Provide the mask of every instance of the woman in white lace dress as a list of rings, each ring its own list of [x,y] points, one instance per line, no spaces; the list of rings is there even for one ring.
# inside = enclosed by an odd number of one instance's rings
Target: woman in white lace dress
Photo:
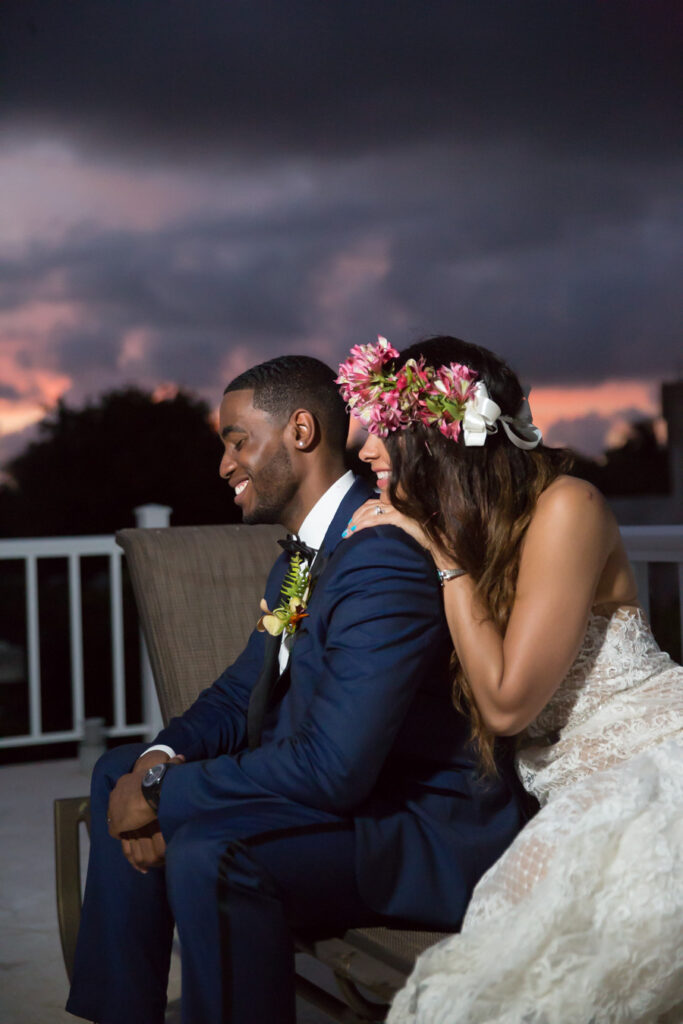
[[[491,768],[494,736],[519,734],[518,769],[525,787],[539,799],[541,809],[475,889],[461,932],[424,952],[392,1008],[389,1024],[672,1024],[683,1021],[683,672],[657,647],[638,603],[635,584],[614,518],[593,486],[562,474],[564,454],[543,447],[516,377],[494,354],[451,338],[436,338],[397,354],[383,338],[376,346],[356,347],[339,371],[342,394],[370,433],[360,455],[377,472],[380,500],[367,503],[353,517],[349,530],[396,523],[431,551],[443,581],[445,609],[454,644],[455,699],[468,702],[484,768]]]

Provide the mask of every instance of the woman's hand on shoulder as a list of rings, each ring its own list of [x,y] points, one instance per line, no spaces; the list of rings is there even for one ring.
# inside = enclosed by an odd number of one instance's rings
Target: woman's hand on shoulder
[[[430,541],[419,523],[395,509],[392,504],[379,498],[375,498],[367,501],[356,510],[342,534],[343,537],[349,537],[368,527],[375,527],[385,525],[394,525],[405,531],[427,550],[431,550]]]

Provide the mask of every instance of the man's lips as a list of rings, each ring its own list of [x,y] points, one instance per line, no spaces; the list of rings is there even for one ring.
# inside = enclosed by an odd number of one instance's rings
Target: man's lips
[[[245,490],[247,486],[249,481],[245,478],[237,483],[234,487],[235,491],[235,502],[242,495]]]

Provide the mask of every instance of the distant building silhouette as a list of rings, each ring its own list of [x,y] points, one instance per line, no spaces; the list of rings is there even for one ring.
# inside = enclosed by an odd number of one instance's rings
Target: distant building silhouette
[[[665,383],[662,388],[662,403],[663,415],[667,422],[668,434],[669,464],[672,496],[677,505],[679,517],[683,509],[683,379],[670,383]]]
[[[662,384],[662,414],[667,423],[668,443],[668,469],[669,485],[662,479],[662,493],[628,497],[609,497],[609,502],[621,525],[653,525],[676,524],[683,523],[683,380]]]

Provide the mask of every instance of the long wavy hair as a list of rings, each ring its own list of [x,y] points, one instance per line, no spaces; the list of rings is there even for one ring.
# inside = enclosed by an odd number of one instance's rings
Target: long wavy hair
[[[390,434],[386,441],[392,464],[390,499],[397,509],[420,523],[431,541],[447,552],[471,576],[484,611],[504,636],[515,596],[521,545],[541,492],[571,465],[571,454],[564,449],[550,449],[541,444],[534,450],[522,450],[513,445],[502,429],[488,437],[483,447],[465,447],[461,438],[456,442],[445,438],[436,427],[415,426]],[[425,339],[402,351],[396,362],[397,369],[409,359],[421,356],[433,367],[457,362],[474,370],[504,414],[515,416],[525,396],[517,376],[500,358],[488,350],[446,335]],[[486,727],[467,679],[454,653],[452,661],[454,705],[470,714],[472,737],[478,746],[484,771],[495,774],[494,736]]]

